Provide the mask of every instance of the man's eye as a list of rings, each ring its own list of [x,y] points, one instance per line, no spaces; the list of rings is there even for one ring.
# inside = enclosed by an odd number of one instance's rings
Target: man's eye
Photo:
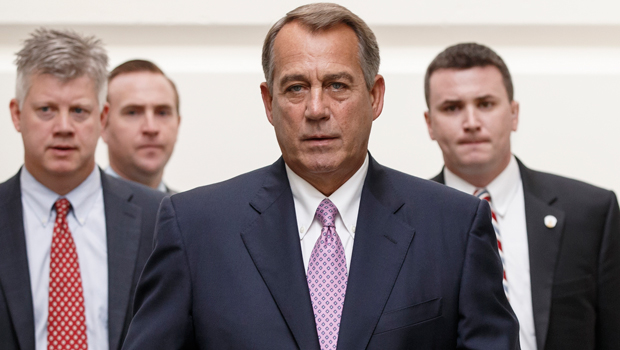
[[[300,85],[294,85],[290,87],[289,86],[288,91],[295,92],[301,92],[302,88],[302,86]]]
[[[53,118],[54,114],[54,109],[49,106],[42,106],[37,109],[37,115],[41,118],[45,119],[46,120]]]
[[[454,105],[448,105],[443,108],[444,111],[449,112],[454,112],[458,110],[458,106]]]
[[[76,108],[75,107],[74,112],[80,114],[84,113],[84,110],[83,109],[78,107],[79,108]]]
[[[492,102],[488,101],[484,101],[479,103],[479,107],[484,109],[489,108],[491,108],[494,104]]]
[[[338,90],[342,89],[343,87],[344,89],[344,84],[340,83],[332,83],[331,85],[333,89]]]

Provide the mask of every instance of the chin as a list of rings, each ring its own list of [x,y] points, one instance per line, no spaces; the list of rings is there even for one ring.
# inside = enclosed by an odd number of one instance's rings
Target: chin
[[[153,176],[157,174],[161,171],[163,170],[163,166],[162,166],[158,163],[159,164],[141,163],[143,164],[138,164],[136,167],[139,169],[140,173],[144,174],[148,176]]]
[[[74,174],[77,172],[78,168],[76,165],[72,164],[56,164],[49,166],[45,167],[45,168],[47,172],[56,176],[69,176]]]

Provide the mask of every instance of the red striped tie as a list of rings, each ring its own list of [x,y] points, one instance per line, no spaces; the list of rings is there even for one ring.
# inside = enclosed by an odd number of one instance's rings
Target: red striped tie
[[[491,197],[489,193],[486,189],[476,189],[473,195],[482,200],[486,200],[489,204],[491,209],[492,218],[492,222],[494,230],[495,230],[499,253],[501,260],[503,268],[503,287],[507,297],[509,296],[508,289],[508,284],[506,274],[506,268],[503,249],[502,244],[501,236],[497,219],[491,200]]]

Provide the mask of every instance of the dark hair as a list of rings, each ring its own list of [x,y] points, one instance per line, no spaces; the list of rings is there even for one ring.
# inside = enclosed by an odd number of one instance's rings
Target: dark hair
[[[475,43],[461,43],[449,47],[435,57],[428,67],[426,71],[424,82],[425,95],[427,106],[429,106],[430,90],[430,77],[436,71],[442,69],[467,69],[475,67],[479,67],[494,66],[500,71],[509,100],[513,101],[514,89],[510,73],[506,65],[500,56],[487,46]]]
[[[125,74],[137,72],[149,72],[157,74],[160,74],[166,78],[171,85],[173,89],[175,97],[176,108],[177,114],[180,114],[179,109],[179,95],[176,86],[172,80],[166,76],[162,70],[158,66],[152,62],[146,60],[136,59],[122,63],[111,71],[108,77],[108,84],[116,77],[120,75]]]
[[[268,88],[271,91],[273,83],[273,77],[275,66],[273,55],[275,38],[279,32],[286,24],[297,21],[304,26],[314,32],[330,29],[339,24],[347,24],[355,33],[358,40],[360,63],[368,90],[371,90],[374,84],[374,79],[378,72],[380,63],[379,47],[375,36],[373,32],[363,20],[346,8],[340,5],[332,3],[314,3],[301,6],[291,11],[272,26],[265,39],[262,52],[262,64],[264,73]]]

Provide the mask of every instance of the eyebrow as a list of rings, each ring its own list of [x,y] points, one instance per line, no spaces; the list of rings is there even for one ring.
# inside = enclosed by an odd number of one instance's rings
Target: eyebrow
[[[354,79],[352,75],[346,72],[338,72],[340,73],[329,74],[323,77],[323,80],[326,81],[345,80],[347,80],[350,82],[354,81]]]
[[[291,81],[307,81],[307,79],[304,75],[300,74],[289,74],[291,75],[286,75],[280,79],[280,85],[282,86],[286,84]]]
[[[132,108],[147,109],[146,104],[129,104],[125,106],[123,106],[121,110]],[[162,108],[166,108],[173,109],[175,108],[171,105],[166,103],[164,103],[155,105],[154,106],[155,109]]]
[[[346,80],[350,82],[355,81],[352,75],[346,72],[337,72],[339,73],[328,74],[322,77],[322,80],[325,81]],[[301,74],[292,74],[286,75],[280,80],[280,85],[282,86],[292,81],[306,81],[308,80],[305,75]]]
[[[488,94],[487,95],[479,96],[481,97],[476,97],[475,100],[480,100],[491,99],[495,98],[495,96]]]
[[[447,104],[463,103],[463,100],[461,99],[447,99],[442,101],[438,104],[439,106]],[[482,96],[473,98],[475,101],[479,101],[488,99],[492,99],[496,98],[495,96],[490,94],[487,94]]]

